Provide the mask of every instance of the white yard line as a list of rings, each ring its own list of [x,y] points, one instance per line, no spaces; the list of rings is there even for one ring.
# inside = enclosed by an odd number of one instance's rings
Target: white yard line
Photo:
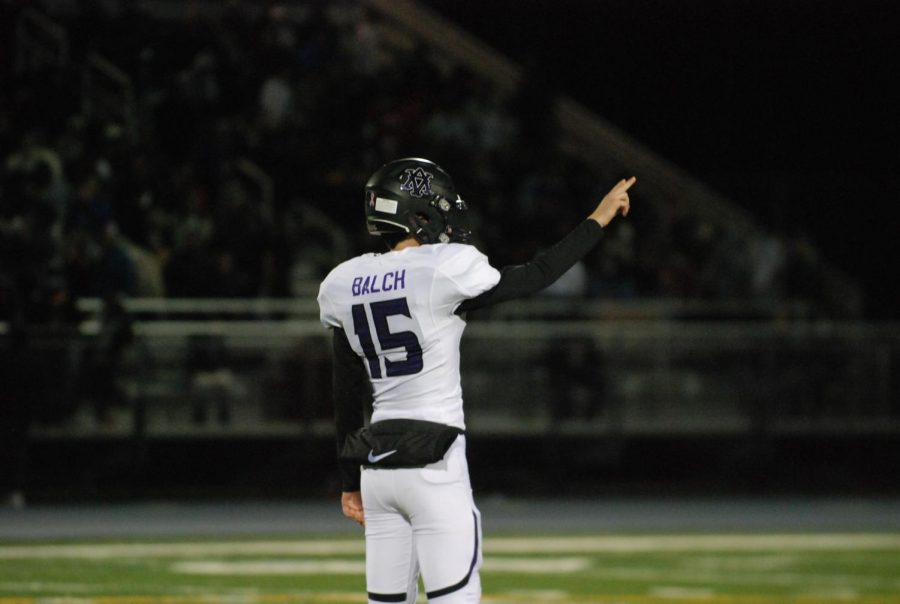
[[[60,597],[18,597],[0,596],[0,604],[173,604],[307,604],[316,603],[365,604],[367,600],[364,592],[325,592],[311,593],[270,594],[200,594],[196,595],[126,596],[113,595],[109,596],[81,597],[64,596]]]
[[[94,586],[79,583],[46,581],[0,581],[0,590],[12,592],[28,593],[54,590],[70,592],[87,591],[94,591]]]
[[[552,558],[548,557],[536,558],[507,558],[495,556],[489,556],[484,559],[483,566],[483,571],[497,573],[503,572],[541,574],[561,574],[585,571],[591,567],[591,560],[586,557],[572,557]]]
[[[787,553],[753,552],[743,552],[736,554],[730,552],[726,555],[716,555],[705,552],[701,555],[690,554],[679,561],[682,567],[691,571],[698,569],[703,571],[730,572],[744,572],[777,571],[792,567],[806,559],[798,552]]]
[[[746,552],[757,551],[813,551],[900,550],[900,534],[847,533],[843,534],[735,534],[604,536],[506,537],[486,538],[485,551],[489,554],[566,554],[701,551]],[[342,539],[320,540],[136,543],[29,544],[0,546],[0,559],[80,558],[84,559],[194,557],[241,555],[251,556],[282,555],[306,556],[361,555],[365,552],[362,538],[351,540]]]
[[[533,537],[489,538],[485,540],[485,550],[489,552],[508,553],[620,553],[686,551],[790,551],[900,549],[900,534],[850,534],[733,534],[608,536]]]
[[[323,559],[325,560],[266,560],[244,561],[191,561],[177,562],[170,567],[173,572],[184,574],[215,575],[315,575],[324,574],[333,575],[338,574],[361,575],[365,573],[365,562],[360,560]]]
[[[659,586],[649,590],[649,595],[670,599],[706,599],[714,597],[716,595],[714,590],[703,588],[688,588],[672,586]]]
[[[736,571],[729,573],[684,569],[641,567],[620,567],[605,565],[598,565],[591,571],[593,577],[599,579],[632,580],[661,584],[694,583],[755,587],[815,587],[830,591],[851,588],[900,588],[900,579],[886,579],[856,574],[852,575],[833,573],[826,574],[810,572],[742,572]]]
[[[323,559],[319,560],[263,560],[241,561],[214,561],[206,560],[177,562],[170,567],[174,572],[185,574],[216,575],[300,575],[339,574],[362,575],[365,571],[365,562],[360,560]],[[562,574],[583,571],[590,567],[590,559],[581,557],[526,559],[520,558],[493,558],[485,560],[483,568],[485,572],[508,573]]]
[[[106,559],[111,558],[154,558],[244,555],[298,555],[311,556],[334,555],[361,555],[365,552],[363,539],[348,540],[247,541],[143,543],[114,543],[39,545],[12,545],[0,546],[0,559],[53,558]]]
[[[564,603],[570,601],[570,597],[568,592],[561,590],[537,589],[532,589],[528,590],[510,590],[495,594],[483,596],[483,601],[488,602],[500,600],[507,602],[511,601],[520,602],[539,602],[543,603],[556,602],[560,602]]]

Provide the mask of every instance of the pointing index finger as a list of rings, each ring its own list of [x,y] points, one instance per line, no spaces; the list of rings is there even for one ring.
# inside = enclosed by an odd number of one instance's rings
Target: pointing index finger
[[[623,192],[627,191],[630,187],[634,185],[636,181],[636,177],[632,175],[629,179],[620,181],[620,190]]]

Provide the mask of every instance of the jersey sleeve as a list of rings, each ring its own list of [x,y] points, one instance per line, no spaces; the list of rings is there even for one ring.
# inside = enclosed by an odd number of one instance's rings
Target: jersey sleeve
[[[552,247],[537,254],[534,259],[526,264],[504,267],[497,285],[474,297],[470,297],[460,304],[456,311],[461,312],[487,307],[505,301],[530,295],[550,285],[595,247],[602,237],[603,229],[597,222],[588,219],[582,222],[565,237]]]
[[[317,299],[321,323],[326,327],[342,327],[338,317],[335,305],[329,294],[329,287],[332,281],[330,274],[320,285],[319,291]]]
[[[473,246],[464,244],[451,244],[442,252],[438,271],[442,278],[443,283],[439,289],[439,294],[443,302],[456,306],[464,300],[475,297],[494,287],[500,281],[500,272],[491,266],[486,256]]]
[[[336,328],[332,330],[333,359],[332,364],[332,381],[336,442],[338,458],[347,435],[364,425],[365,412],[371,409],[372,401],[372,392],[371,385],[361,359],[353,352],[343,329]],[[338,459],[338,466],[342,491],[347,492],[358,491],[360,487],[360,469],[358,464]]]

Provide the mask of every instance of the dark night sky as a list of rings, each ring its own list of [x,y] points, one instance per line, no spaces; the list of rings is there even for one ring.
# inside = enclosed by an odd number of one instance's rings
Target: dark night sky
[[[540,61],[548,82],[629,133],[633,137],[753,212],[767,226],[793,233],[804,231],[812,235],[825,259],[858,280],[867,291],[867,315],[872,318],[900,319],[897,284],[900,279],[900,221],[891,215],[900,198],[900,56],[900,6],[891,1],[775,0],[479,0],[430,0],[426,3],[518,62]]]

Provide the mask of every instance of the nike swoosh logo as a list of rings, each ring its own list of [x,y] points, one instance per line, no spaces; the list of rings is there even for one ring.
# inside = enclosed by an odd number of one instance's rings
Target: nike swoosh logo
[[[392,450],[378,455],[374,455],[374,450],[371,450],[368,455],[368,461],[371,463],[376,463],[381,460],[397,452],[397,450]]]

